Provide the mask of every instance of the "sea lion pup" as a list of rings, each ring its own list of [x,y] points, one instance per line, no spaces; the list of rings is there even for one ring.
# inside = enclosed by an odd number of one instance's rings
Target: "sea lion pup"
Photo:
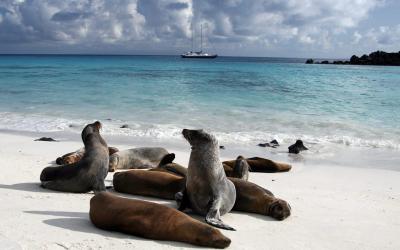
[[[85,148],[83,147],[71,153],[68,153],[56,159],[56,164],[61,165],[63,165],[75,163],[79,161],[83,156],[85,152]],[[111,155],[119,151],[117,148],[113,147],[108,147],[109,153],[109,155]]]
[[[249,175],[249,171],[250,167],[248,163],[244,157],[242,156],[238,156],[234,163],[233,167],[224,163],[223,162],[223,167],[227,177],[232,177],[242,179],[246,181],[248,180]]]
[[[113,184],[114,190],[118,192],[131,194],[136,195],[148,196],[172,200],[174,199],[176,193],[180,191],[184,188],[185,184],[184,178],[173,173],[165,172],[161,169],[157,171],[135,170],[126,171],[120,172],[116,172],[113,177]]]
[[[143,147],[139,148],[135,148],[121,151],[115,153],[110,156],[109,171],[112,172],[118,169],[144,169],[153,168],[157,167],[162,158],[169,152],[165,149],[160,147]]]
[[[191,151],[186,180],[185,189],[181,192],[177,193],[177,200],[180,204],[179,211],[186,208],[187,201],[189,201],[191,207],[196,213],[206,216],[205,221],[209,224],[224,229],[231,230],[235,229],[223,223],[219,217],[229,212],[233,208],[236,197],[235,185],[226,177],[222,164],[219,159],[219,147],[217,139],[212,135],[207,133],[202,130],[195,130],[183,129],[182,134],[191,146]]]
[[[225,248],[230,246],[231,240],[223,235],[220,231],[185,214],[175,209],[155,203],[133,199],[124,198],[105,192],[100,192],[93,197],[90,201],[90,210],[89,214],[91,222],[97,227],[106,230],[117,231],[141,237],[158,240],[177,241],[208,247],[219,248]]]
[[[139,170],[133,170],[115,173],[114,175],[113,184],[115,190],[122,193],[126,193],[136,195],[148,196],[166,199],[174,199],[174,195],[181,190],[185,185],[185,179],[173,172],[169,173],[161,169],[156,168],[151,171]],[[232,181],[235,186],[236,192],[236,198],[233,210],[259,214],[272,217],[279,220],[283,220],[289,216],[291,208],[287,202],[277,198],[269,191],[256,184],[235,178],[228,177],[228,179]]]
[[[105,190],[104,180],[107,175],[108,171],[109,154],[107,145],[103,138],[99,135],[99,130],[101,127],[101,123],[97,120],[95,123],[86,125],[81,134],[82,139],[85,146],[85,152],[81,160],[72,164],[54,167],[46,167],[41,173],[40,178],[42,187],[54,190],[67,192],[84,193],[92,190],[96,192]]]
[[[257,157],[253,157],[251,158],[247,158],[246,160],[249,166],[249,171],[252,172],[261,172],[268,173],[281,172],[285,172],[289,171],[293,167],[289,164],[283,163],[279,163],[268,159]],[[232,160],[228,161],[224,161],[223,163],[225,168],[231,167],[229,168],[233,169],[236,163],[236,160]]]

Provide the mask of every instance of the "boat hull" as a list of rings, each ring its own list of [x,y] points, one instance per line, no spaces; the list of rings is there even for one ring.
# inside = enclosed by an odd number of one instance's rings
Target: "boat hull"
[[[182,58],[189,58],[204,59],[212,59],[217,57],[217,55],[181,55]]]

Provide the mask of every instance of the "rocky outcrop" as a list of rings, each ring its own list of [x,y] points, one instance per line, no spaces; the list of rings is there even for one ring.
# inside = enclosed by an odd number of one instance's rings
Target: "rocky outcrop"
[[[400,66],[400,50],[399,52],[389,53],[382,51],[378,51],[371,53],[368,55],[365,54],[360,57],[359,57],[355,55],[352,56],[349,61],[343,61],[339,60],[337,61],[333,61],[333,64],[341,64],[362,65],[372,65],[393,66]],[[317,64],[331,64],[330,62],[325,60],[326,61],[319,62],[315,62]],[[313,59],[308,59],[305,64],[311,64],[310,62],[314,63]]]

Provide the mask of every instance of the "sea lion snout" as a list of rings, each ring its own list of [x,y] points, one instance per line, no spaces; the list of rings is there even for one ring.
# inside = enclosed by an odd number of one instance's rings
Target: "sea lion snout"
[[[100,130],[102,127],[102,125],[100,121],[97,121],[92,124],[98,129],[96,130]]]
[[[117,154],[111,154],[113,155],[109,156],[109,167],[108,171],[110,172],[114,172],[117,168],[119,160],[119,158]]]
[[[231,244],[231,240],[225,236],[220,233],[219,237],[215,238],[217,239],[212,239],[213,245],[213,247],[218,248],[226,248]]]
[[[218,141],[216,139],[212,134],[208,133],[202,129],[193,130],[187,129],[183,129],[182,132],[182,134],[184,137],[192,146],[195,145],[207,143],[211,143],[217,145],[218,145]]]
[[[291,214],[291,208],[289,204],[285,201],[280,199],[278,199],[271,204],[270,204],[268,212],[268,215],[278,220],[283,220],[290,216]]]

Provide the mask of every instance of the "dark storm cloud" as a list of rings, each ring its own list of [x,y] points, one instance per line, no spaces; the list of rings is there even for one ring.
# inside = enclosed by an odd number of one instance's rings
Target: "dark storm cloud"
[[[56,13],[51,17],[52,22],[53,21],[57,21],[61,22],[66,21],[73,21],[79,18],[88,18],[90,14],[88,13],[82,12],[84,13],[79,12],[61,11]]]

